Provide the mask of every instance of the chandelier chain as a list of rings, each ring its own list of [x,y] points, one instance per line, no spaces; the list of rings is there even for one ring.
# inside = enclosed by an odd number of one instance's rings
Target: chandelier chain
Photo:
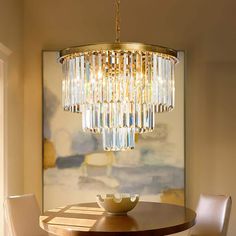
[[[115,0],[116,2],[116,38],[115,42],[118,43],[120,42],[120,0]]]

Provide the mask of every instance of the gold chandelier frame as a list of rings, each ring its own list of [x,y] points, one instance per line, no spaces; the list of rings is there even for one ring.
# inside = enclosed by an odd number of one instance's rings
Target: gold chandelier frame
[[[168,56],[173,59],[177,62],[177,51],[170,48],[165,47],[157,45],[146,44],[133,42],[120,42],[116,43],[112,42],[114,43],[106,43],[90,44],[78,46],[76,46],[64,49],[60,51],[60,56],[59,61],[62,63],[65,58],[73,56],[77,54],[89,52],[102,51],[107,51],[111,50],[120,51],[118,50],[125,51],[131,51],[129,52],[142,51],[156,53],[160,54],[161,55]]]

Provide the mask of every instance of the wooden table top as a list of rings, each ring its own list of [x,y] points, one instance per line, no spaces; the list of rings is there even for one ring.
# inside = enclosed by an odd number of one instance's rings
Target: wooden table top
[[[113,216],[108,214],[95,203],[91,203],[71,205],[51,210],[44,213],[44,215],[40,216],[40,227],[49,232],[61,236],[88,236],[105,235],[109,236],[118,235],[154,235],[158,236],[171,234],[186,230],[194,225],[196,216],[195,212],[190,209],[184,207],[168,204],[148,202],[139,202],[135,208],[126,215]]]

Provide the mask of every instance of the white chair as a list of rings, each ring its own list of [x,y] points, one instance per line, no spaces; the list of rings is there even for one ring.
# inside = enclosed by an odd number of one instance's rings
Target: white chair
[[[33,194],[28,194],[26,195],[16,196],[12,196],[7,198],[4,205],[5,209],[6,221],[10,235],[8,236],[48,236],[48,233],[41,229],[39,225],[39,222],[40,210],[35,197]]]
[[[211,195],[201,194],[200,197],[198,205],[196,211],[197,215],[196,220],[196,224],[190,231],[190,236],[226,236],[227,234],[228,225],[229,221],[232,202],[232,200],[230,196],[218,195]]]

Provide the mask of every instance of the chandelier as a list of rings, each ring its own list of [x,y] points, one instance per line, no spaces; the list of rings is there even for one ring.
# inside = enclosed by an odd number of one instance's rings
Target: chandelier
[[[82,127],[84,131],[97,134],[102,134],[103,140],[103,148],[107,151],[115,151],[133,149],[135,146],[135,133],[141,133],[152,132],[155,126],[155,113],[167,111],[171,111],[174,107],[175,103],[175,91],[174,68],[177,61],[177,52],[169,48],[139,43],[126,43],[120,42],[120,0],[116,0],[116,41],[113,43],[103,43],[86,45],[68,48],[60,51],[60,60],[62,66],[64,77],[62,81],[62,100],[64,110],[77,113],[82,113]]]

